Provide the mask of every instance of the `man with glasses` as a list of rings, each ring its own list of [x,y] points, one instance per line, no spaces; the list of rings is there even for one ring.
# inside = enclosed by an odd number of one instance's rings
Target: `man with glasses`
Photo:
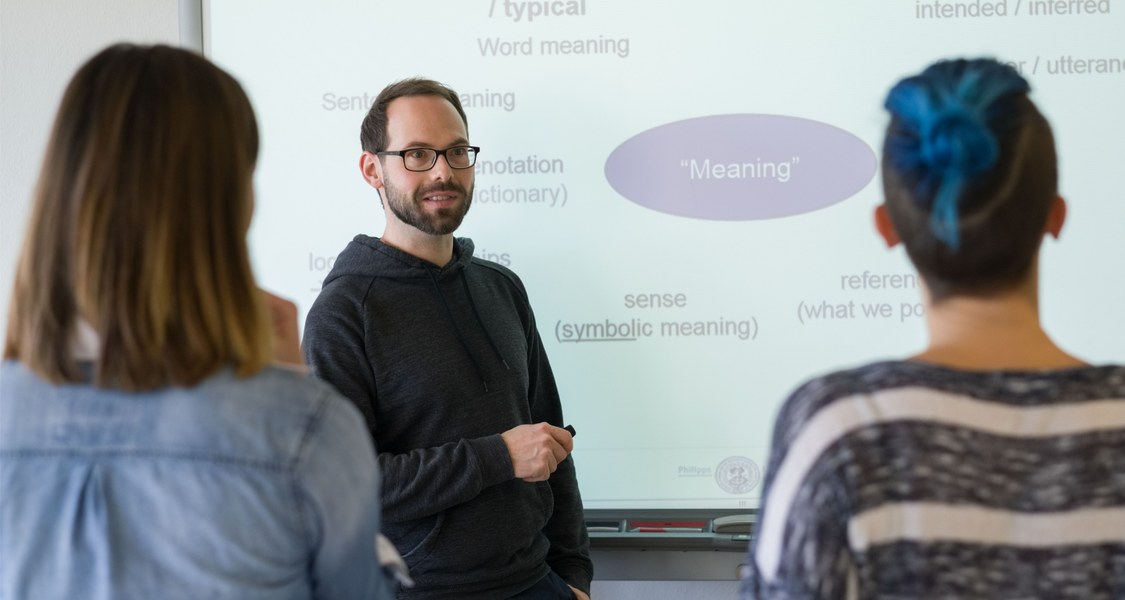
[[[416,585],[399,591],[399,598],[586,599],[592,575],[580,496],[570,452],[574,441],[564,426],[558,392],[521,280],[504,266],[473,257],[473,241],[452,236],[471,206],[478,147],[470,145],[465,114],[456,92],[432,80],[410,79],[391,84],[378,95],[361,128],[360,172],[379,196],[387,221],[381,238],[358,235],[339,256],[307,318],[304,347],[309,365],[360,408],[378,448],[382,475],[384,532],[401,551]],[[340,481],[341,493],[347,493],[350,482]]]

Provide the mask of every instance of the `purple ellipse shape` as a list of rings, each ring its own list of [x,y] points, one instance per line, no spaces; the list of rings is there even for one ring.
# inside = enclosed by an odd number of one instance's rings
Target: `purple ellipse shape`
[[[605,162],[606,179],[617,192],[638,205],[672,215],[713,220],[754,220],[786,217],[825,208],[853,196],[867,186],[876,173],[876,155],[870,146],[853,134],[832,125],[798,117],[758,114],[730,114],[694,118],[665,124],[637,134],[617,147]]]

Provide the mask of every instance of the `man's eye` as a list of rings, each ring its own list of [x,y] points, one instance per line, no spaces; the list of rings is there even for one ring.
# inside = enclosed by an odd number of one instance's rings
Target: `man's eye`
[[[467,153],[467,148],[463,147],[456,147],[449,149],[448,153],[458,157],[464,157]]]
[[[406,151],[407,158],[418,160],[426,158],[428,154],[428,151],[424,149],[414,149]]]

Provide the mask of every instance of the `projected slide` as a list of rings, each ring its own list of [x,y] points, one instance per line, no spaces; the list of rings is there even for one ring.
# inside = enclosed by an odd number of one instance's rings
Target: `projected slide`
[[[881,100],[893,82],[941,57],[994,55],[1022,70],[1057,133],[1071,219],[1060,243],[1048,243],[1043,260],[1043,310],[1047,328],[1068,348],[1096,362],[1125,360],[1125,285],[1113,266],[1125,261],[1125,168],[1125,6],[1117,0],[718,1],[528,0],[273,2],[227,0],[205,4],[208,53],[247,86],[264,133],[252,239],[256,269],[264,284],[308,309],[338,253],[356,233],[380,235],[384,224],[375,192],[359,178],[359,124],[379,89],[391,81],[421,74],[457,89],[469,117],[470,141],[481,148],[473,206],[458,234],[473,238],[479,256],[512,268],[525,282],[562,393],[566,417],[579,431],[574,455],[587,508],[755,508],[759,502],[774,414],[790,390],[816,373],[917,352],[926,340],[919,282],[901,251],[884,249],[870,222],[879,201],[879,148],[886,119]]]

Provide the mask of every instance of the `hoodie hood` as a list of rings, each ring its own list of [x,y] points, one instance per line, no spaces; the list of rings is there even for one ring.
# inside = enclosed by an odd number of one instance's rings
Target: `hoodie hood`
[[[447,265],[441,267],[384,243],[379,238],[360,234],[356,236],[338,256],[332,268],[324,281],[325,286],[334,279],[345,276],[360,276],[399,279],[422,279],[428,282],[434,277],[438,279],[456,275],[471,264],[475,245],[470,238],[454,238],[453,259]]]

